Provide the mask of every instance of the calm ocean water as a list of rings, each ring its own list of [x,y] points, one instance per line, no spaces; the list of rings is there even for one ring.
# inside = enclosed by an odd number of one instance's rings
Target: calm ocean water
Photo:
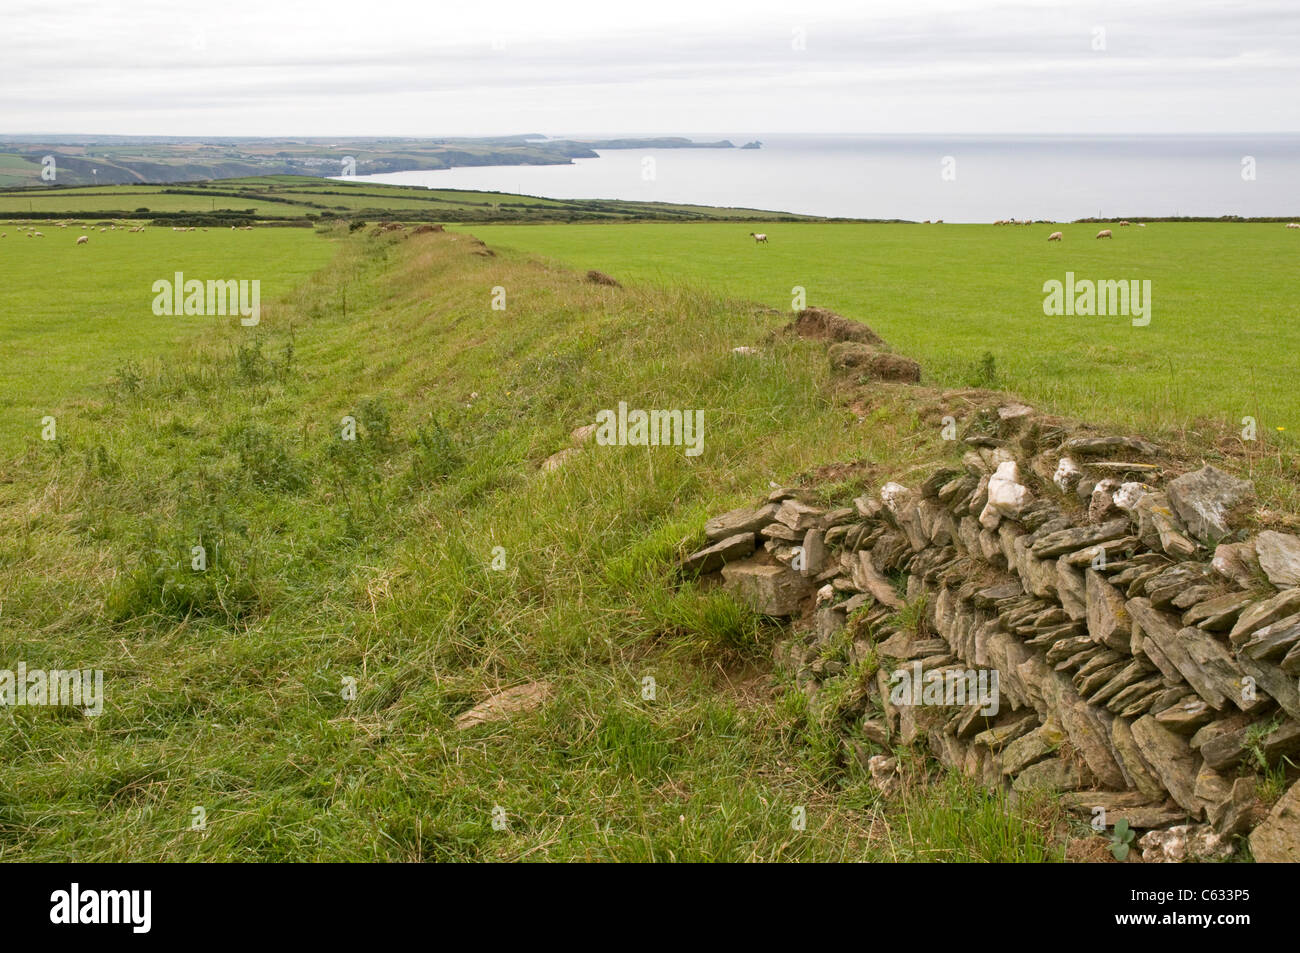
[[[828,216],[983,222],[1004,218],[1067,220],[1088,216],[1269,215],[1300,217],[1300,135],[1103,137],[841,136],[720,135],[691,137],[700,140],[763,141],[761,150],[617,150],[567,166],[472,167],[363,176],[357,179],[407,185],[514,192],[546,197],[628,199],[767,209]]]

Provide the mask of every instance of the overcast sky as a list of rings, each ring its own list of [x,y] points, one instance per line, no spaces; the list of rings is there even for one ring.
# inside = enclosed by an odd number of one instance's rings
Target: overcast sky
[[[0,132],[207,135],[422,135],[803,132],[857,133],[908,132],[1255,132],[1300,131],[1300,1],[1127,0],[1120,3],[1051,2],[1047,0],[744,0],[319,0],[308,4],[255,0],[4,0],[0,53]]]

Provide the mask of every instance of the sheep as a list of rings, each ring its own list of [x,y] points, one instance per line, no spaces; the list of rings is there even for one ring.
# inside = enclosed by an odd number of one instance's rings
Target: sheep
[[[1143,228],[1147,227],[1145,223],[1139,223],[1138,222],[1137,227]]]
[[[1293,223],[1287,223],[1286,228],[1291,229],[1300,229],[1300,223],[1291,222]]]
[[[1048,236],[1048,242],[1055,241],[1063,241],[1063,234],[1061,231],[1057,231]]]
[[[80,245],[88,243],[88,236],[84,235],[78,237],[76,241],[76,245]]]
[[[1126,227],[1130,226],[1130,222],[1126,220],[1123,220],[1119,222],[1120,227]]]
[[[1104,229],[1099,231],[1096,237],[1098,239],[1104,238],[1108,238],[1108,239],[1113,237],[1111,229]]]
[[[749,233],[755,239],[756,243],[768,243],[768,236],[764,233]]]
[[[45,237],[42,232],[37,231],[33,233],[35,237]]]

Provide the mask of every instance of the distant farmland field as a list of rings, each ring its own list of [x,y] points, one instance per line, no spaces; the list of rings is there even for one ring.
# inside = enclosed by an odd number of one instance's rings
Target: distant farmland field
[[[921,361],[928,379],[945,385],[994,384],[1063,414],[1163,430],[1189,426],[1202,417],[1235,429],[1246,415],[1256,418],[1261,430],[1300,429],[1300,393],[1294,383],[1300,344],[1300,311],[1294,281],[1300,234],[1279,224],[1211,223],[1153,223],[1145,228],[1114,228],[1115,239],[1096,241],[1097,225],[1006,227],[971,225],[779,224],[764,227],[771,241],[759,247],[748,235],[749,225],[691,224],[492,226],[466,227],[492,246],[511,248],[638,282],[693,284],[783,309],[791,308],[793,287],[805,287],[808,305],[825,306],[872,325],[893,347]],[[1045,281],[1064,281],[1067,270],[1083,280],[1151,280],[1153,307],[1150,325],[1137,328],[1125,317],[1046,316],[1043,307]],[[992,354],[996,378],[988,379],[985,353]],[[1048,243],[1047,235],[1060,228],[1065,241]]]
[[[232,319],[216,317],[160,317],[152,313],[152,282],[183,272],[187,278],[260,280],[264,309],[330,260],[336,245],[309,229],[272,228],[249,231],[214,230],[177,233],[168,228],[149,228],[142,232],[62,229],[40,226],[45,238],[28,238],[10,223],[0,223],[7,237],[0,241],[0,359],[5,369],[5,386],[0,391],[0,454],[13,450],[22,438],[39,432],[39,419],[72,396],[95,391],[130,364],[166,354],[205,331],[212,322]],[[88,245],[76,246],[75,238],[84,233],[90,237]]]
[[[800,217],[752,210],[613,200],[559,200],[503,193],[415,187],[284,175],[160,185],[81,186],[70,188],[40,187],[0,191],[0,218],[116,213],[147,219],[150,213],[192,213],[199,215],[251,211],[257,218],[303,221],[307,218],[399,218],[409,221],[544,221],[644,219],[674,221],[775,218],[792,221]]]

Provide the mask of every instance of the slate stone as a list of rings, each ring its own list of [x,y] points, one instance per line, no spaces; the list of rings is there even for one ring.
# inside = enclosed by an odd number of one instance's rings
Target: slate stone
[[[891,582],[876,568],[869,552],[863,551],[857,553],[852,570],[853,583],[863,592],[868,592],[880,603],[895,609],[902,608],[904,604]]]
[[[1237,765],[1246,755],[1249,748],[1256,747],[1269,763],[1281,757],[1290,757],[1300,750],[1300,725],[1293,721],[1286,721],[1261,735],[1255,727],[1249,723],[1210,736],[1199,744],[1198,750],[1206,763],[1216,770],[1223,771]],[[1194,735],[1191,741],[1197,743],[1198,737]]]
[[[1164,785],[1143,757],[1132,732],[1131,723],[1125,718],[1115,717],[1111,725],[1111,743],[1118,762],[1129,785],[1146,797],[1163,799],[1167,796]]]
[[[1123,538],[1128,535],[1130,522],[1125,518],[1112,521],[1098,525],[1066,528],[1045,534],[1032,543],[1031,550],[1033,556],[1042,559],[1053,558],[1095,545]]]
[[[1255,539],[1255,546],[1259,564],[1264,573],[1272,584],[1280,589],[1300,586],[1300,539],[1293,535],[1267,530],[1259,533]]]
[[[1077,694],[1068,679],[1058,673],[1053,673],[1041,687],[1044,698],[1050,710],[1054,712],[1074,748],[1084,760],[1093,775],[1102,783],[1110,787],[1123,788],[1125,780],[1109,745],[1110,717],[1104,710],[1092,708]]]
[[[802,502],[797,499],[790,498],[782,501],[775,515],[775,521],[786,526],[801,535],[811,528],[820,527],[822,519],[825,515],[825,510]]]
[[[1159,448],[1152,444],[1134,437],[1112,436],[1103,437],[1078,437],[1068,440],[1061,448],[1062,452],[1082,456],[1109,454],[1119,450],[1128,450],[1147,455],[1159,454]]]
[[[1132,728],[1134,739],[1143,759],[1173,799],[1196,820],[1203,815],[1203,806],[1195,794],[1195,783],[1199,767],[1197,755],[1189,746],[1187,740],[1162,726],[1150,715],[1144,715],[1133,723]]]
[[[1089,569],[1085,571],[1086,585],[1086,615],[1089,635],[1093,641],[1119,651],[1127,651],[1130,643],[1131,617],[1124,598],[1097,570]]]
[[[743,533],[756,534],[765,526],[774,521],[777,508],[776,504],[768,504],[756,509],[746,507],[735,509],[707,521],[705,525],[706,538],[711,542],[717,541]]]
[[[1212,466],[1207,466],[1179,477],[1168,484],[1166,491],[1172,508],[1186,526],[1193,537],[1207,543],[1219,541],[1231,533],[1235,519],[1254,502],[1255,496],[1253,484],[1225,473]]]
[[[1161,725],[1176,733],[1189,736],[1213,719],[1215,712],[1202,698],[1191,698],[1158,712],[1154,716]]]
[[[1300,856],[1300,784],[1293,784],[1273,808],[1267,819],[1251,833],[1249,841],[1253,857],[1257,862],[1272,863],[1294,863]]]
[[[1015,777],[1011,787],[1018,795],[1033,791],[1067,791],[1076,790],[1092,783],[1092,779],[1084,768],[1072,762],[1067,762],[1059,758],[1051,758],[1028,766]]]
[[[1252,677],[1255,681],[1257,694],[1270,696],[1292,718],[1300,719],[1300,693],[1297,689],[1296,679],[1282,671],[1282,669],[1274,664],[1257,660],[1245,655],[1238,655],[1238,662],[1244,674]]]
[[[1281,592],[1271,598],[1251,605],[1242,612],[1230,633],[1230,641],[1237,646],[1243,644],[1255,631],[1300,611],[1300,588],[1292,588]]]
[[[1300,612],[1258,629],[1239,647],[1238,651],[1256,659],[1267,661],[1277,661],[1285,657],[1290,650],[1300,641]],[[1283,671],[1288,670],[1284,664]]]
[[[719,570],[728,562],[750,556],[755,551],[755,535],[751,532],[743,532],[728,537],[689,556],[680,564],[683,572],[705,574]]]
[[[1205,600],[1188,609],[1181,618],[1184,625],[1195,625],[1213,632],[1231,629],[1243,610],[1257,600],[1249,592],[1234,592]]]

